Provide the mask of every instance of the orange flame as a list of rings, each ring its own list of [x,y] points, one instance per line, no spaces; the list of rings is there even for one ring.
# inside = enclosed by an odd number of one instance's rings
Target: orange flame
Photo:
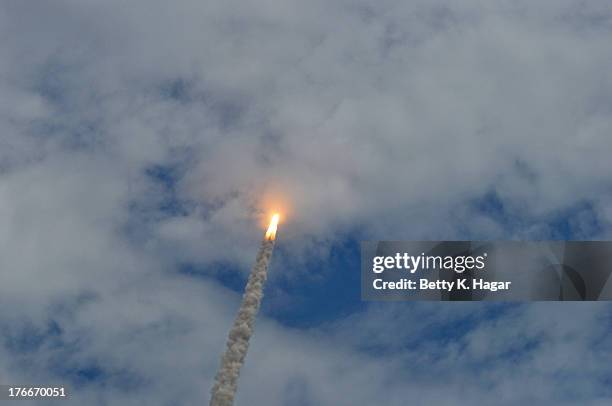
[[[279,220],[280,217],[278,213],[275,213],[272,217],[270,223],[266,232],[265,237],[268,240],[274,240],[276,235],[277,228]]]

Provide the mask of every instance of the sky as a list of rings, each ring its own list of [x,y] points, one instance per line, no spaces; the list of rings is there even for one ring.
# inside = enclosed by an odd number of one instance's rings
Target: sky
[[[612,5],[606,0],[481,1],[477,0],[286,1],[184,0],[58,0],[51,2],[4,0],[0,8],[0,384],[68,384],[74,405],[206,405],[214,375],[268,216],[276,208],[283,214],[263,305],[239,385],[237,404],[266,405],[518,405],[610,405],[612,398],[612,308],[608,303],[381,303],[360,301],[359,240],[500,239],[609,239],[612,235],[612,46]]]

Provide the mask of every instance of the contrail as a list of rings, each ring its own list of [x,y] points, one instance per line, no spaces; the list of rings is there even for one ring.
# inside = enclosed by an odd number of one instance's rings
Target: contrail
[[[221,360],[221,364],[215,379],[211,397],[210,406],[232,406],[237,388],[238,377],[248,349],[250,338],[254,330],[254,325],[263,295],[263,287],[267,277],[267,269],[274,246],[279,214],[274,214],[257,255],[256,261],[248,280],[238,314],[229,333],[226,350]]]

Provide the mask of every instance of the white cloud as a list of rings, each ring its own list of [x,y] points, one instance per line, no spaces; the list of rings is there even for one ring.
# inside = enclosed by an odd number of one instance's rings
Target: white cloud
[[[467,234],[490,238],[551,236],[546,224],[559,213],[589,206],[569,222],[577,236],[600,239],[611,234],[609,134],[612,124],[610,61],[611,7],[604,1],[521,2],[437,1],[328,2],[140,1],[132,2],[63,0],[50,5],[9,1],[0,6],[0,290],[4,346],[0,346],[0,381],[45,379],[93,366],[100,369],[101,384],[85,384],[75,395],[75,403],[162,404],[177,395],[187,404],[201,404],[206,396],[238,298],[210,281],[175,275],[176,263],[228,261],[248,270],[268,206],[282,199],[288,217],[281,231],[290,255],[305,255],[299,247],[324,253],[329,242],[356,226],[373,238],[456,238]],[[290,330],[262,317],[242,380],[239,400],[256,404],[374,404],[384,395],[388,404],[518,404],[572,404],[560,389],[566,376],[577,380],[570,393],[583,404],[603,404],[610,399],[604,383],[611,349],[599,341],[609,313],[608,306],[541,306],[530,306],[488,320],[483,313],[456,342],[438,341],[421,351],[402,347],[403,339],[413,343],[462,316],[462,307],[417,307],[419,319],[404,314],[404,307],[378,306],[339,323],[305,332]],[[503,203],[513,227],[483,213],[475,213],[472,202],[494,192]],[[487,362],[494,354],[511,351],[533,338],[539,345],[513,366],[506,360]],[[36,331],[41,341],[21,353],[6,343]],[[149,171],[154,166],[175,170],[174,179],[158,180]],[[369,344],[389,351],[379,357],[364,349]],[[60,326],[61,335],[47,331],[51,318]],[[440,381],[426,372],[444,371]],[[405,316],[410,329],[396,323]],[[464,366],[476,379],[461,375]]]

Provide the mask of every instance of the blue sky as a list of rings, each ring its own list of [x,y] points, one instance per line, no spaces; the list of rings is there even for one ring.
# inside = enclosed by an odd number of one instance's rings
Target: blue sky
[[[0,7],[0,331],[0,384],[67,382],[72,389],[70,404],[113,405],[205,404],[269,212],[280,207],[284,216],[254,337],[241,380],[236,404],[273,405],[405,405],[408,398],[414,405],[609,405],[612,398],[612,309],[608,303],[367,303],[360,300],[359,247],[360,240],[495,239],[610,239],[612,227],[611,149],[612,111],[611,47],[612,8],[607,1],[408,1],[237,2],[232,0],[60,1],[40,3],[7,0]]]

